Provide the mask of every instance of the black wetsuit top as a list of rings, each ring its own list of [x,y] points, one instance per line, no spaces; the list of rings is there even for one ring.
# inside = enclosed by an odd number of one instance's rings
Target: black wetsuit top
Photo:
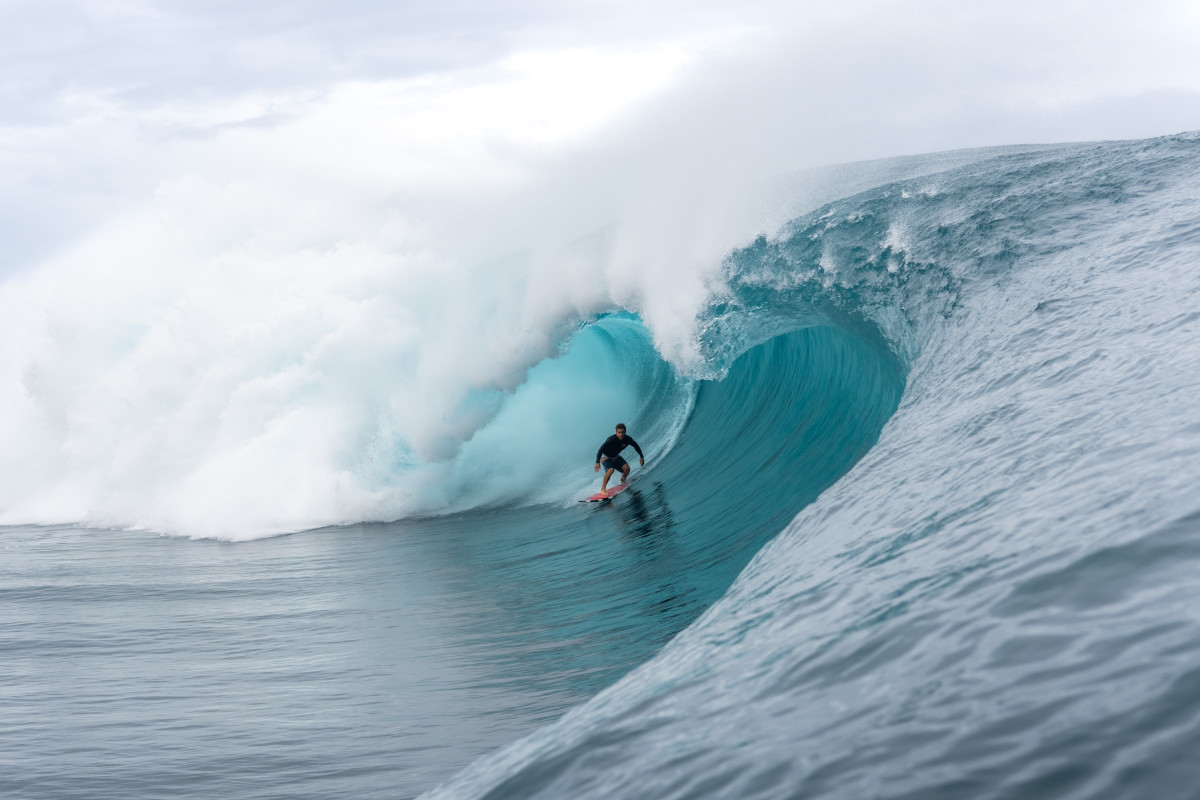
[[[640,457],[645,459],[639,445],[627,433],[623,439],[619,438],[614,434],[609,436],[601,446],[598,451],[596,459],[596,463],[600,463],[602,459],[609,458],[618,455],[626,446],[632,446],[636,451]]]

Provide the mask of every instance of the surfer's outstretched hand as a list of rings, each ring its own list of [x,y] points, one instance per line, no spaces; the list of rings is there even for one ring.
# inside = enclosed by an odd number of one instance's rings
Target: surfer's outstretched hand
[[[594,467],[594,472],[599,472],[600,466],[599,462],[598,464],[597,462]]]

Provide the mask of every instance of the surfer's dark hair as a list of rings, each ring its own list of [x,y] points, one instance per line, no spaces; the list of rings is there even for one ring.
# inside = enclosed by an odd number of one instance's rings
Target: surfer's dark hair
[[[626,425],[623,423],[618,423],[615,427],[616,430],[625,430],[627,431]]]

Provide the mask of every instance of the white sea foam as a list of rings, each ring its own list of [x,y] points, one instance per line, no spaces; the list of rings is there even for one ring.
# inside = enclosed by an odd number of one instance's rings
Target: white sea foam
[[[562,91],[561,82],[541,87],[548,73],[536,70],[498,84],[443,88],[432,96],[425,84],[349,87],[309,107],[296,121],[267,130],[233,129],[179,153],[188,166],[162,185],[152,201],[106,225],[96,235],[0,288],[0,409],[6,420],[0,464],[0,519],[6,522],[75,521],[235,538],[470,505],[468,479],[496,466],[477,441],[469,465],[460,458],[462,446],[492,419],[533,366],[555,354],[579,324],[613,308],[637,311],[646,321],[660,350],[684,365],[693,354],[690,327],[706,295],[704,270],[644,251],[635,237],[614,228],[563,248],[530,239],[527,252],[501,259],[513,239],[483,212],[537,180],[519,154],[491,152],[502,139],[511,149],[532,135],[540,147],[595,124],[604,98],[545,121],[542,102]],[[486,122],[488,106],[527,102],[531,113],[501,132]],[[479,489],[478,503],[504,499],[493,487]],[[647,55],[624,67],[645,73]],[[583,58],[585,71],[606,66]],[[508,465],[527,454],[507,453]]]

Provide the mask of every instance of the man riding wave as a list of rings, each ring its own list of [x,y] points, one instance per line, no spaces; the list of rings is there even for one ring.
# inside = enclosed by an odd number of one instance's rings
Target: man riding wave
[[[602,482],[600,494],[607,496],[607,485],[614,471],[620,470],[622,476],[621,483],[626,484],[631,466],[618,454],[628,446],[632,446],[638,454],[640,466],[644,466],[644,456],[640,447],[634,439],[626,434],[626,427],[622,422],[615,426],[615,434],[608,437],[600,447],[597,453],[594,471],[599,472],[602,463],[606,470]]]

